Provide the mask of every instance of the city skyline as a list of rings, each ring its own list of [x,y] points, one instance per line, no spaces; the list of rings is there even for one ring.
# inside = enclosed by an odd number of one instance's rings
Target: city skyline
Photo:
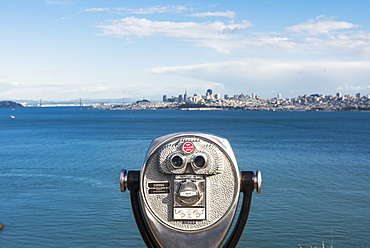
[[[226,94],[222,97],[219,93],[214,93],[212,89],[207,89],[205,95],[194,93],[192,96],[188,94],[187,90],[182,94],[176,96],[172,95],[170,97],[163,95],[161,101],[155,101],[146,99],[131,101],[125,102],[125,98],[119,99],[83,99],[67,101],[44,101],[40,98],[39,102],[33,100],[20,102],[23,106],[32,107],[55,107],[70,106],[91,107],[95,109],[126,110],[168,109],[195,110],[247,110],[270,111],[365,111],[370,111],[370,94],[364,95],[357,93],[353,95],[346,94],[344,95],[340,92],[335,93],[335,95],[313,94],[306,94],[297,96],[290,98],[284,98],[280,92],[275,97],[264,99],[255,93],[248,95],[243,93],[231,95]]]
[[[344,1],[273,1],[269,0],[235,1],[157,1],[156,5],[150,1],[130,2],[83,0],[33,1],[15,0],[0,2],[0,27],[2,34],[0,55],[2,59],[0,69],[0,100],[41,99],[48,101],[67,101],[75,99],[119,99],[124,98],[161,100],[163,94],[176,95],[185,88],[190,92],[203,92],[209,88],[222,95],[246,92],[255,93],[266,99],[282,94],[284,98],[307,94],[320,94],[329,95],[338,92],[353,95],[359,93],[365,95],[370,93],[370,17],[368,13],[370,2],[362,0]]]
[[[222,98],[219,93],[213,93],[212,89],[207,89],[205,95],[196,94],[189,96],[186,90],[183,96],[181,95],[168,97],[164,94],[162,102],[155,102],[147,100],[139,100],[127,105],[121,104],[116,105],[112,104],[107,105],[105,104],[94,105],[92,109],[127,110],[161,110],[165,109],[170,110],[236,110],[259,111],[370,111],[370,94],[361,96],[358,92],[355,96],[349,95],[343,95],[339,92],[334,95],[315,94],[299,96],[292,98],[283,98],[282,94],[278,94],[275,98],[263,99],[253,92],[251,96],[242,93],[231,96],[225,95]]]
[[[211,97],[208,99],[215,99],[234,100],[237,98],[249,98],[259,100],[284,99],[291,99],[303,97],[313,96],[336,97],[340,98],[345,97],[361,98],[364,97],[370,99],[370,93],[366,94],[357,93],[353,95],[349,94],[342,94],[342,92],[337,92],[333,94],[318,94],[320,93],[298,95],[290,97],[285,97],[280,93],[276,94],[276,96],[272,96],[268,98],[263,98],[258,94],[253,92],[249,94],[242,92],[234,94],[226,94],[222,95],[219,93],[215,92],[211,89],[207,89],[205,94],[200,93],[190,93],[185,90],[183,94],[171,95],[163,94],[161,99],[139,98],[108,98],[104,99],[82,98],[63,100],[47,99],[49,100],[41,99],[9,99],[12,101],[18,102],[23,104],[32,106],[37,105],[54,104],[61,105],[65,104],[67,105],[72,104],[73,106],[90,104],[94,104],[98,103],[103,104],[115,103],[123,105],[142,101],[155,102],[186,102],[185,99],[190,99],[190,100],[196,96],[198,100],[203,99],[207,99],[208,92]]]
[[[208,89],[204,95],[196,93],[192,96],[185,90],[184,94],[173,95],[169,96],[165,94],[162,97],[162,102],[187,102],[187,99],[197,97],[200,99],[205,98],[209,96],[213,99],[232,99],[240,97],[244,98],[259,99],[264,99],[260,95],[253,92],[250,94],[244,94],[244,92],[239,93],[230,95],[225,93],[223,96],[219,93],[214,93],[212,89]],[[358,98],[365,97],[370,99],[370,93],[366,94],[362,94],[359,92],[353,95],[349,94],[342,94],[342,92],[337,92],[334,94],[322,94],[318,93],[308,94],[304,94],[291,97],[283,97],[283,94],[277,93],[275,97],[265,98],[266,99],[288,99],[304,97],[316,95],[314,96],[334,96],[339,98],[346,97],[353,97]],[[149,99],[144,99],[147,100]]]

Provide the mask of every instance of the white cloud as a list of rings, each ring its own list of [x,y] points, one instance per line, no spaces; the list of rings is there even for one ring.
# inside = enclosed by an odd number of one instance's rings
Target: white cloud
[[[188,7],[184,5],[175,5],[161,6],[157,5],[159,6],[154,6],[147,8],[138,8],[134,9],[130,8],[120,8],[118,7],[113,9],[115,10],[122,11],[133,14],[145,14],[164,13],[180,13],[184,11],[188,10]]]
[[[86,91],[94,93],[99,93],[106,92],[111,88],[103,86],[99,86],[97,87],[91,88],[87,88]]]
[[[2,93],[3,97],[9,97],[13,99],[15,98],[20,99],[36,99],[41,98],[47,96],[52,96],[57,98],[57,95],[61,94],[61,93],[65,88],[69,88],[71,85],[65,82],[47,82],[41,83],[29,82],[21,81],[23,82],[15,81],[2,81],[0,84],[0,90]]]
[[[286,28],[285,32],[253,33],[247,36],[241,30],[248,28],[253,26],[251,22],[243,20],[238,23],[228,24],[220,21],[210,22],[187,22],[155,21],[144,18],[139,18],[132,16],[117,20],[111,20],[96,26],[102,30],[101,35],[116,37],[124,37],[129,38],[133,36],[141,37],[148,36],[183,38],[195,46],[211,48],[220,53],[232,54],[236,52],[244,54],[269,51],[276,53],[307,53],[330,56],[333,58],[338,57],[338,55],[359,58],[370,58],[370,33],[350,30],[360,26],[346,22],[336,21],[320,16],[303,23]],[[225,12],[210,12],[194,14],[195,15],[204,16],[219,15],[224,14],[232,17],[235,13],[231,11]]]
[[[370,61],[351,61],[347,62],[335,61],[295,61],[287,62],[266,60],[250,59],[251,60],[231,61],[220,63],[210,63],[186,66],[176,66],[170,67],[160,66],[152,68],[151,72],[156,74],[181,76],[194,79],[218,83],[225,86],[225,92],[238,92],[240,91],[270,94],[279,92],[287,96],[292,92],[304,94],[314,93],[335,94],[334,90],[341,87],[347,89],[353,93],[361,89],[368,90],[370,85]],[[270,95],[264,97],[272,97]]]
[[[227,11],[223,12],[210,12],[198,13],[190,14],[190,16],[197,17],[227,17],[233,19],[237,18],[236,17],[236,13],[233,11]]]
[[[181,13],[184,11],[186,11],[190,9],[185,5],[170,5],[164,6],[156,5],[158,6],[153,6],[146,8],[131,8],[123,7],[103,8],[91,8],[85,9],[82,11],[89,12],[96,12],[107,11],[118,12],[122,12],[126,14],[141,14],[139,15],[145,14],[166,13]]]
[[[321,56],[325,55],[334,58],[340,56],[344,56],[356,58],[370,58],[370,33],[362,32],[349,32],[345,33],[339,33],[328,38],[308,36],[301,37],[285,35],[259,35],[248,37],[239,35],[233,39],[218,40],[214,39],[200,40],[192,41],[196,46],[212,48],[221,53],[227,53],[231,54],[237,51],[246,53],[251,51],[256,52],[272,51],[274,53],[289,53],[308,54]]]
[[[336,90],[340,91],[344,91],[348,92],[346,91],[359,92],[363,92],[367,93],[370,92],[370,83],[367,85],[360,85],[362,86],[356,85],[351,85],[341,86],[336,89]]]
[[[331,19],[326,19],[323,15],[303,23],[286,28],[284,33],[273,32],[267,33],[254,33],[253,36],[245,37],[239,36],[238,39],[231,40],[227,40],[220,42],[211,40],[198,42],[198,46],[212,47],[218,51],[230,53],[234,50],[240,48],[250,48],[252,47],[271,50],[272,49],[280,48],[285,49],[280,52],[316,53],[335,56],[343,54],[360,58],[370,58],[370,34],[362,31],[355,31],[349,30],[360,26],[352,23],[334,21]],[[318,36],[322,34],[327,36]]]
[[[360,26],[358,25],[342,21],[335,21],[331,20],[334,18],[326,18],[322,15],[317,17],[313,19],[311,19],[304,23],[302,23],[286,28],[287,33],[294,33],[302,35],[306,35],[315,36],[323,34],[326,35],[330,35],[333,31],[350,29],[355,28]]]
[[[227,29],[233,30],[246,28],[251,26],[251,23],[247,21],[243,21],[239,24],[228,24],[218,21],[210,23],[184,22],[154,21],[143,18],[129,17],[112,21],[108,24],[102,24],[95,26],[102,29],[104,31],[100,35],[119,37],[128,36],[150,36],[154,35],[157,36],[172,37],[198,39],[226,39],[231,37],[229,34],[225,35],[224,31]]]
[[[90,9],[85,9],[82,11],[89,12],[99,12],[111,10],[108,8],[88,8]]]
[[[0,81],[0,89],[4,89],[1,87],[13,88],[22,87],[27,88],[46,87],[54,87],[67,86],[68,84],[69,83],[61,82],[50,82],[38,83],[26,82],[8,81]]]
[[[61,0],[57,1],[47,0],[44,2],[49,5],[66,5],[73,4],[73,1],[65,1]]]
[[[2,93],[2,98],[17,99],[26,99],[33,100],[37,99],[52,100],[60,100],[77,99],[82,97],[86,98],[90,98],[94,99],[110,97],[121,97],[122,87],[111,85],[103,85],[100,83],[92,83],[84,84],[64,82],[45,82],[41,83],[37,82],[32,82],[0,81],[0,90]]]

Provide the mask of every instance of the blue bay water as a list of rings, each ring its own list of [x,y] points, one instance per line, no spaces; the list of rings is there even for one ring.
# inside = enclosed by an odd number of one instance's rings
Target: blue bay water
[[[370,241],[370,112],[254,112],[232,111],[123,111],[88,110],[69,108],[23,108],[19,109],[0,109],[0,222],[6,226],[0,233],[0,247],[144,247],[132,215],[128,193],[121,193],[119,189],[119,173],[121,169],[140,170],[147,149],[153,138],[173,132],[192,131],[212,133],[228,139],[235,153],[240,170],[263,170],[263,191],[261,195],[254,194],[249,220],[238,247],[292,247],[320,245],[323,240],[327,247],[370,247]]]

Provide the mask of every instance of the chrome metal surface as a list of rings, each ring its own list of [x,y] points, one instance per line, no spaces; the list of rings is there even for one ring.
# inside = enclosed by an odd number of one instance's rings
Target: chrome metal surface
[[[128,176],[127,178],[128,173],[127,170],[123,169],[122,169],[120,173],[120,188],[121,192],[125,192],[128,186]]]
[[[154,140],[148,150],[140,176],[140,192],[141,204],[149,227],[158,242],[164,247],[218,247],[225,238],[234,218],[239,199],[240,185],[240,175],[235,157],[229,142],[225,139],[209,134],[188,132],[186,133],[176,133],[160,137]],[[204,160],[197,163],[193,160],[198,156],[202,156]],[[180,156],[184,163],[180,163],[176,156]],[[164,189],[157,185],[165,185]]]
[[[260,170],[257,170],[255,175],[254,176],[254,189],[256,189],[257,193],[260,194],[262,193],[262,174]]]

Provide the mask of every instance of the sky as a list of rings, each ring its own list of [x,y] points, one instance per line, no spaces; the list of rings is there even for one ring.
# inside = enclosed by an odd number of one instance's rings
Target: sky
[[[339,92],[343,95],[360,93],[364,95],[370,94],[370,0],[312,0],[308,1],[284,0],[171,1],[93,0],[0,0],[0,100],[33,100],[62,101],[78,99],[104,99],[161,100],[163,95],[176,96],[184,93],[205,95],[207,89],[212,89],[214,93],[233,95],[242,93],[246,95],[256,94],[265,99],[282,94],[283,98],[314,94],[334,95]]]

